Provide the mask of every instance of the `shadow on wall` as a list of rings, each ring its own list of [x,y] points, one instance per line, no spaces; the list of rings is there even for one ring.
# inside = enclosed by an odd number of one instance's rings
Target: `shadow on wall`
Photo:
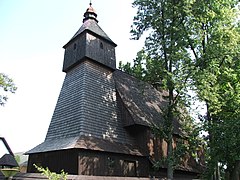
[[[118,176],[131,177],[135,177],[139,176],[138,171],[137,173],[138,163],[136,160],[130,160],[130,159],[123,156],[115,155],[104,153],[103,153],[99,155],[93,154],[89,154],[87,151],[84,157],[84,154],[81,154],[80,166],[80,170],[82,175],[88,175],[109,176]],[[124,159],[129,159],[127,160],[122,160]]]

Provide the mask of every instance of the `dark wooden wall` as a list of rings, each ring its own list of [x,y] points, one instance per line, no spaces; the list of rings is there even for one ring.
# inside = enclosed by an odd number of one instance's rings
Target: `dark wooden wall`
[[[29,157],[28,163],[28,167],[27,172],[32,172],[30,173],[37,172],[37,171],[33,164],[35,164],[38,166],[44,167],[45,168],[47,167],[51,170],[49,171],[60,173],[62,169],[63,170],[69,174],[77,175],[78,171],[78,151],[75,149],[69,149],[71,150],[55,151],[42,153],[32,154]]]
[[[66,72],[68,71],[76,65],[80,63],[83,59],[88,58],[111,68],[114,69],[116,68],[115,47],[115,46],[110,43],[106,41],[102,38],[97,37],[87,32],[85,32],[76,39],[71,43],[67,45],[65,52],[64,58],[63,71]]]
[[[33,173],[37,171],[33,164],[44,167],[49,167],[50,171],[60,173],[62,169],[69,174],[78,175],[76,174],[83,175],[108,176],[129,176],[127,177],[135,176],[144,177],[148,176],[149,163],[146,157],[129,155],[120,154],[97,151],[83,150],[71,149],[73,150],[67,150],[34,154],[29,157],[27,173]]]
[[[130,176],[144,177],[148,176],[148,171],[149,165],[146,157],[135,156],[120,154],[113,153],[99,152],[97,153],[93,151],[83,151],[79,153],[79,174],[82,175],[108,176],[125,176],[132,177]]]

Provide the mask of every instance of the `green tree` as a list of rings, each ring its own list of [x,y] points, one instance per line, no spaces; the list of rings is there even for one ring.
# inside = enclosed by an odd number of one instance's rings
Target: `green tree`
[[[196,88],[195,91],[200,99],[205,102],[207,109],[206,117],[203,122],[205,130],[209,135],[207,140],[209,148],[207,152],[209,156],[208,161],[208,178],[216,179],[220,179],[219,165],[223,166],[227,166],[228,171],[234,174],[233,169],[235,169],[236,160],[240,157],[235,155],[240,153],[239,148],[231,149],[230,148],[236,147],[236,143],[239,143],[239,136],[237,139],[237,133],[236,129],[239,124],[239,113],[238,109],[239,105],[239,94],[240,92],[238,88],[239,84],[238,80],[235,79],[239,77],[239,69],[238,60],[240,38],[239,29],[239,25],[237,21],[239,14],[238,6],[237,5],[239,2],[235,0],[220,0],[208,1],[200,0],[198,1],[192,1],[191,4],[188,16],[184,24],[188,41],[188,48],[191,53],[195,68],[195,72],[192,77],[193,81],[193,88]]]
[[[230,179],[236,179],[232,177],[239,175],[240,146],[239,148],[240,138],[239,132],[240,122],[240,103],[240,92],[239,90],[240,84],[239,80],[240,76],[239,68],[240,70],[239,61],[234,58],[234,61],[229,61],[226,63],[222,64],[220,68],[218,68],[219,73],[214,74],[215,80],[213,85],[207,88],[215,94],[214,98],[210,98],[207,102],[208,106],[208,116],[204,122],[205,128],[209,133],[209,137],[208,141],[209,147],[209,159],[208,163],[209,170],[208,174],[210,175],[214,174],[214,179],[219,179],[221,174],[217,172],[219,168],[225,173],[229,174]]]
[[[168,179],[173,179],[173,172],[176,165],[174,161],[174,155],[175,153],[172,145],[173,139],[173,123],[174,117],[180,116],[181,112],[178,107],[182,107],[182,103],[187,107],[187,88],[192,70],[190,55],[186,48],[186,32],[182,25],[182,23],[185,17],[185,12],[182,10],[189,1],[159,0],[152,1],[140,0],[135,0],[133,3],[134,7],[138,8],[137,14],[134,18],[134,20],[131,33],[132,33],[134,39],[139,39],[144,32],[148,33],[145,43],[144,49],[138,53],[133,69],[129,69],[129,63],[124,67],[131,71],[137,75],[138,78],[142,72],[142,79],[149,82],[158,88],[167,91],[168,95],[167,99],[168,104],[163,111],[164,117],[165,135],[166,133],[165,139],[168,145],[167,150],[167,175]]]
[[[136,0],[132,3],[138,10],[133,22],[132,33],[134,39],[140,38],[143,33],[147,33],[146,43],[144,49],[145,54],[138,56],[132,70],[129,63],[123,67],[136,74],[140,72],[144,75],[140,79],[143,79],[158,85],[169,93],[168,99],[169,103],[166,113],[168,136],[168,178],[172,180],[173,174],[173,150],[171,146],[172,133],[172,122],[174,114],[178,114],[176,108],[179,102],[185,102],[188,89],[196,92],[197,98],[206,103],[207,111],[204,121],[204,130],[208,132],[209,136],[207,137],[208,149],[208,170],[209,174],[216,174],[211,178],[215,179],[219,178],[217,170],[219,164],[227,166],[229,172],[235,171],[239,161],[239,151],[233,152],[229,148],[235,146],[239,141],[236,130],[239,122],[238,98],[239,94],[239,83],[237,80],[239,71],[236,62],[238,62],[239,42],[239,25],[236,20],[239,17],[238,0],[184,0],[180,1],[172,0]],[[219,150],[223,147],[231,153],[224,154]],[[224,144],[220,143],[225,138]]]
[[[179,138],[178,138],[176,142],[176,146],[173,150],[171,158],[173,169],[178,167],[179,165],[183,163],[183,159],[188,155],[197,158],[197,151],[202,149],[204,144],[203,140],[199,135],[200,127],[189,114],[186,108],[188,105],[185,103],[188,102],[187,94],[185,94],[175,93],[175,95],[179,96],[177,100],[174,101],[174,108],[173,113],[175,118],[177,117],[181,125],[182,133],[185,135]],[[119,69],[124,71],[136,77],[153,85],[157,90],[161,91],[166,89],[166,81],[162,77],[161,65],[159,66],[160,61],[152,60],[146,53],[143,49],[137,53],[137,56],[132,65],[129,62],[125,64],[119,63]],[[152,131],[156,138],[163,140],[168,141],[169,131],[168,106],[166,107],[161,107],[163,112],[162,114],[164,118],[163,122],[160,126],[156,125],[152,125]],[[168,164],[169,160],[164,158],[155,162],[154,167],[156,170]],[[187,139],[188,143],[185,143]],[[179,89],[183,91],[180,87]],[[174,89],[177,90],[177,88]]]
[[[2,105],[3,106],[6,102],[8,98],[7,95],[8,92],[12,93],[16,93],[14,92],[18,89],[17,88],[14,83],[13,80],[6,75],[2,73],[0,73],[0,105]]]

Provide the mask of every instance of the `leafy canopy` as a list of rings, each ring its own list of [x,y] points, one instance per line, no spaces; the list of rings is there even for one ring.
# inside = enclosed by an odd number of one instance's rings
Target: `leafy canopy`
[[[16,92],[17,88],[14,83],[13,80],[6,75],[2,73],[0,73],[0,105],[4,105],[6,102],[8,98],[7,96],[7,92],[14,93]]]

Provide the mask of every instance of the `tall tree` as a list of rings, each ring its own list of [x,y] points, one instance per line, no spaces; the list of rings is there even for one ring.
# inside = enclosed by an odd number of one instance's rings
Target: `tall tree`
[[[237,19],[239,15],[238,4],[238,0],[212,0],[208,1],[202,0],[185,0],[181,1],[171,0],[156,0],[152,1],[144,0],[135,0],[133,5],[138,8],[137,14],[134,19],[132,31],[133,37],[137,40],[144,32],[148,33],[145,46],[145,50],[148,54],[147,65],[153,64],[155,68],[150,68],[153,73],[157,72],[156,77],[159,77],[155,83],[161,84],[163,88],[169,92],[169,103],[167,117],[169,123],[168,154],[168,178],[172,180],[173,165],[171,159],[172,152],[171,141],[172,119],[176,105],[186,92],[187,87],[186,82],[191,82],[191,90],[195,91],[199,99],[205,102],[207,109],[206,119],[204,122],[205,131],[209,133],[208,139],[209,151],[209,174],[215,174],[219,164],[226,165],[228,171],[233,172],[238,165],[239,159],[238,152],[233,152],[225,156],[220,152],[221,146],[228,150],[238,143],[239,139],[235,128],[228,127],[238,127],[239,119],[239,113],[238,109],[239,105],[239,83],[236,79],[239,73],[237,64],[239,53],[239,26]],[[141,68],[141,63],[137,68],[145,73]],[[212,179],[219,179],[216,174]],[[224,144],[218,143],[224,139]],[[234,113],[231,109],[235,109]],[[230,138],[231,136],[237,138]],[[152,70],[156,68],[156,71]]]
[[[189,105],[187,104],[189,101],[187,92],[182,88],[178,86],[174,90],[179,92],[174,93],[174,95],[179,96],[174,102],[174,107],[173,111],[174,117],[178,119],[181,124],[181,129],[183,136],[178,138],[174,142],[173,154],[171,156],[172,164],[172,168],[174,169],[184,164],[185,159],[188,155],[188,158],[194,158],[199,159],[198,164],[204,164],[203,157],[199,152],[202,152],[204,144],[203,138],[199,136],[200,128],[199,126],[190,115],[186,108]],[[166,90],[166,81],[162,77],[162,68],[163,67],[159,66],[160,61],[152,60],[143,48],[142,50],[137,53],[137,56],[134,60],[133,65],[128,62],[124,64],[120,61],[119,65],[119,69],[124,71],[138,78],[151,84],[158,90],[161,92]],[[169,119],[168,114],[169,106],[160,108],[162,109],[163,123],[160,125],[152,125],[152,131],[156,138],[161,140],[168,141],[169,133]],[[164,157],[160,157],[162,158],[156,161],[155,162],[154,167],[156,170],[165,166],[170,161]],[[186,79],[181,82],[186,83]],[[170,158],[169,153],[167,158]],[[191,166],[193,164],[187,164]],[[166,97],[167,100],[169,97]]]
[[[6,75],[2,73],[0,73],[0,105],[2,105],[3,106],[6,102],[8,98],[7,96],[7,92],[15,93],[15,92],[17,89],[12,79],[10,78]]]
[[[168,145],[167,150],[167,175],[168,179],[173,179],[174,163],[173,132],[173,118],[180,114],[178,107],[181,107],[180,103],[184,103],[183,99],[186,98],[187,86],[191,72],[191,60],[190,55],[186,48],[185,32],[181,25],[185,17],[182,9],[189,1],[161,0],[150,1],[142,0],[135,0],[133,5],[138,8],[137,14],[134,18],[132,29],[133,38],[138,39],[146,31],[148,35],[145,42],[145,46],[144,50],[139,52],[137,59],[135,61],[135,66],[134,73],[141,72],[145,75],[142,78],[168,92],[168,98],[167,96],[168,104],[163,111],[165,119],[165,132],[166,136],[165,139]],[[140,59],[145,57],[145,64],[148,68],[143,68]],[[142,53],[146,51],[146,54]]]
[[[194,84],[193,85],[196,89],[197,94],[200,99],[205,102],[207,109],[207,114],[204,123],[205,130],[209,133],[208,139],[209,151],[208,172],[212,179],[220,179],[219,164],[227,166],[227,169],[233,173],[234,163],[233,159],[237,160],[240,157],[235,155],[240,152],[235,148],[236,153],[232,152],[232,153],[223,154],[223,149],[230,151],[229,147],[234,147],[234,144],[239,143],[239,137],[237,138],[236,125],[239,125],[239,111],[229,111],[230,109],[225,107],[231,107],[231,109],[238,109],[239,105],[239,101],[238,97],[240,93],[239,88],[238,90],[239,83],[236,79],[239,75],[239,70],[238,61],[240,40],[239,27],[237,20],[239,13],[237,5],[239,2],[235,0],[219,0],[209,1],[200,0],[196,1],[192,1],[189,15],[184,24],[188,36],[187,36],[189,49],[192,53],[192,58],[195,65],[195,71],[194,76],[192,76]]]

